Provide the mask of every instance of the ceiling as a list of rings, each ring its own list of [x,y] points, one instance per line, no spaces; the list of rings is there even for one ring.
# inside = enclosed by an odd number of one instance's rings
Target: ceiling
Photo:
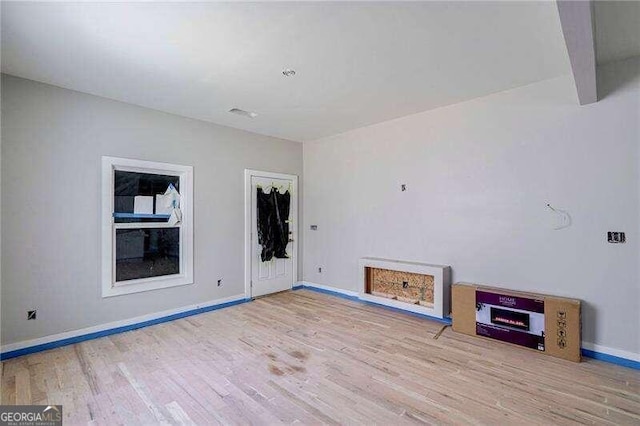
[[[555,2],[490,2],[470,1],[466,2],[370,3],[365,2],[231,3],[62,3],[2,2],[2,71],[13,75],[176,114],[297,141],[306,141],[569,73],[570,67]],[[632,48],[617,45],[602,53],[604,59],[626,53]],[[258,113],[254,119],[227,112],[234,107]],[[284,68],[296,69],[294,78],[281,75]]]
[[[595,21],[596,47],[597,62],[601,64],[617,60],[621,60],[640,55],[640,1],[600,1],[594,3]]]

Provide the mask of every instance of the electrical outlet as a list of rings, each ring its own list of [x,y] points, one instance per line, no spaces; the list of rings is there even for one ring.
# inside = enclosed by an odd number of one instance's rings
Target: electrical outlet
[[[626,239],[625,232],[621,232],[609,231],[607,234],[607,238],[609,243],[625,243]]]
[[[35,320],[36,318],[36,316],[37,310],[30,310],[28,311],[27,312],[27,320]]]
[[[322,273],[322,267],[318,267],[318,273]]]
[[[310,225],[310,229],[314,231],[316,231],[318,228],[318,226],[316,225]]]
[[[222,286],[222,279],[218,279],[217,281],[217,285],[218,287]]]

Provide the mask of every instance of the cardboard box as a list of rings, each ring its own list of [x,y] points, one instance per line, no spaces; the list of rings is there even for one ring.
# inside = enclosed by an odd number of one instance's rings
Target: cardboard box
[[[514,291],[465,283],[457,283],[452,286],[452,327],[454,331],[470,335],[497,340],[518,345],[553,356],[576,362],[581,361],[581,317],[579,300],[532,293]]]

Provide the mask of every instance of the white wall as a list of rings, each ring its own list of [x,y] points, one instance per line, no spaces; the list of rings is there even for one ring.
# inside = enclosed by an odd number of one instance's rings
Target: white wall
[[[302,144],[277,139],[159,112],[5,75],[2,79],[2,294],[2,345],[236,295],[244,294],[244,168],[302,175]],[[194,285],[102,299],[100,292],[100,163],[102,155],[116,156],[189,165],[194,166]],[[38,320],[26,322],[26,310],[38,308]],[[223,277],[223,286],[218,288],[215,281]]]
[[[557,78],[463,103],[363,128],[304,145],[304,280],[355,291],[359,289],[357,265],[359,257],[370,256],[452,265],[453,281],[466,281],[583,299],[583,341],[640,354],[639,213],[639,139],[640,59],[610,65],[599,70],[604,98],[596,104],[579,107],[571,77]],[[545,203],[570,211],[574,224],[565,230],[552,230],[553,218]],[[626,231],[627,243],[621,246],[606,243],[606,231]],[[399,191],[401,182],[409,185],[406,192]],[[319,225],[317,232],[309,229],[311,224]]]

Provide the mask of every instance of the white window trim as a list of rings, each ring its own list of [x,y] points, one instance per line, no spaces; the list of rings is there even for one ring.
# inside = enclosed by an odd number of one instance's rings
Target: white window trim
[[[102,298],[191,284],[193,282],[193,168],[189,166],[114,157],[102,156],[102,198],[101,231],[102,241],[101,264],[101,276]],[[114,201],[114,170],[131,171],[145,173],[153,173],[180,176],[180,187],[182,219],[180,223],[180,274],[147,278],[128,281],[115,286],[115,222],[113,217]],[[171,227],[164,223],[145,222],[128,225],[123,223],[119,227],[146,228]]]

